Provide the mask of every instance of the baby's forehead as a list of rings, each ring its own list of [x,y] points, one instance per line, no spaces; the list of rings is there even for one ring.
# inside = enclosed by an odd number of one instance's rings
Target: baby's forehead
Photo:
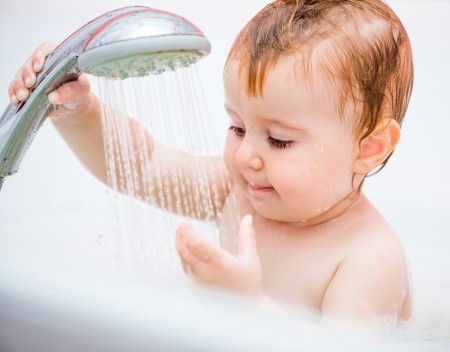
[[[238,89],[253,97],[264,96],[274,86],[281,90],[291,91],[295,90],[305,98],[317,96],[326,93],[330,99],[340,99],[340,84],[339,80],[329,74],[320,64],[307,59],[302,55],[291,55],[280,57],[277,61],[268,66],[264,72],[258,72],[262,76],[257,77],[257,82],[251,82],[249,75],[249,70],[246,62],[238,59],[229,60],[226,65],[224,71],[224,89]],[[257,90],[250,86],[255,83],[260,85]]]
[[[342,118],[350,123],[353,119],[354,106],[353,102],[343,102],[339,84],[333,78],[328,76],[326,71],[316,67],[311,70],[305,70],[304,65],[294,57],[279,60],[271,69],[267,70],[264,82],[257,94],[252,94],[248,88],[248,77],[244,66],[237,60],[228,62],[224,72],[224,84],[226,103],[231,105],[251,103],[252,99],[264,100],[270,107],[278,106],[277,111],[290,113],[289,109],[295,109],[303,114],[314,115],[318,113],[335,116],[337,119]]]

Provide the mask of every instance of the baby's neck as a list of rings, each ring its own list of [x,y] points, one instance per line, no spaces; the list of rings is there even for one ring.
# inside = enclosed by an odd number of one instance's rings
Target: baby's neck
[[[362,192],[354,192],[331,207],[327,210],[317,216],[303,221],[285,223],[288,227],[303,228],[308,228],[322,226],[326,226],[330,225],[333,226],[338,222],[345,219],[353,210],[353,209],[357,208],[367,202],[367,198],[365,196]]]

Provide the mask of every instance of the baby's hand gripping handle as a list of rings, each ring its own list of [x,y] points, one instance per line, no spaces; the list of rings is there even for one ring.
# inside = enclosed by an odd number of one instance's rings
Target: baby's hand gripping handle
[[[50,112],[52,107],[47,98],[47,94],[58,87],[67,82],[77,79],[79,75],[77,62],[78,54],[73,53],[68,55],[62,60],[56,63],[52,60],[52,56],[56,51],[46,59],[42,73],[38,76],[37,83],[31,93],[27,100],[18,105],[11,105],[10,103],[0,118],[0,178],[16,173],[20,165],[22,159],[38,130]]]

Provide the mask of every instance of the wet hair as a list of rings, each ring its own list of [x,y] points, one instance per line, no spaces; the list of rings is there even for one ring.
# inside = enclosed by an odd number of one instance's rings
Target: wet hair
[[[380,0],[277,0],[264,7],[242,30],[237,37],[230,51],[227,61],[239,61],[239,75],[246,80],[247,93],[252,97],[263,96],[264,83],[268,73],[275,67],[279,60],[292,55],[298,56],[309,73],[319,67],[339,88],[339,101],[342,113],[349,102],[354,104],[357,115],[352,124],[360,142],[373,132],[382,118],[394,118],[401,126],[409,102],[413,83],[413,67],[410,43],[406,32],[400,20],[389,6]]]

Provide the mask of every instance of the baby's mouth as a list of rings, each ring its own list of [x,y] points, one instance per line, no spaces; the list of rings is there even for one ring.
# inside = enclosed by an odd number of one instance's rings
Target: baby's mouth
[[[267,186],[257,185],[249,182],[248,184],[248,188],[251,194],[252,193],[258,193],[258,194],[262,193],[266,193],[272,191],[273,191],[273,187]]]

